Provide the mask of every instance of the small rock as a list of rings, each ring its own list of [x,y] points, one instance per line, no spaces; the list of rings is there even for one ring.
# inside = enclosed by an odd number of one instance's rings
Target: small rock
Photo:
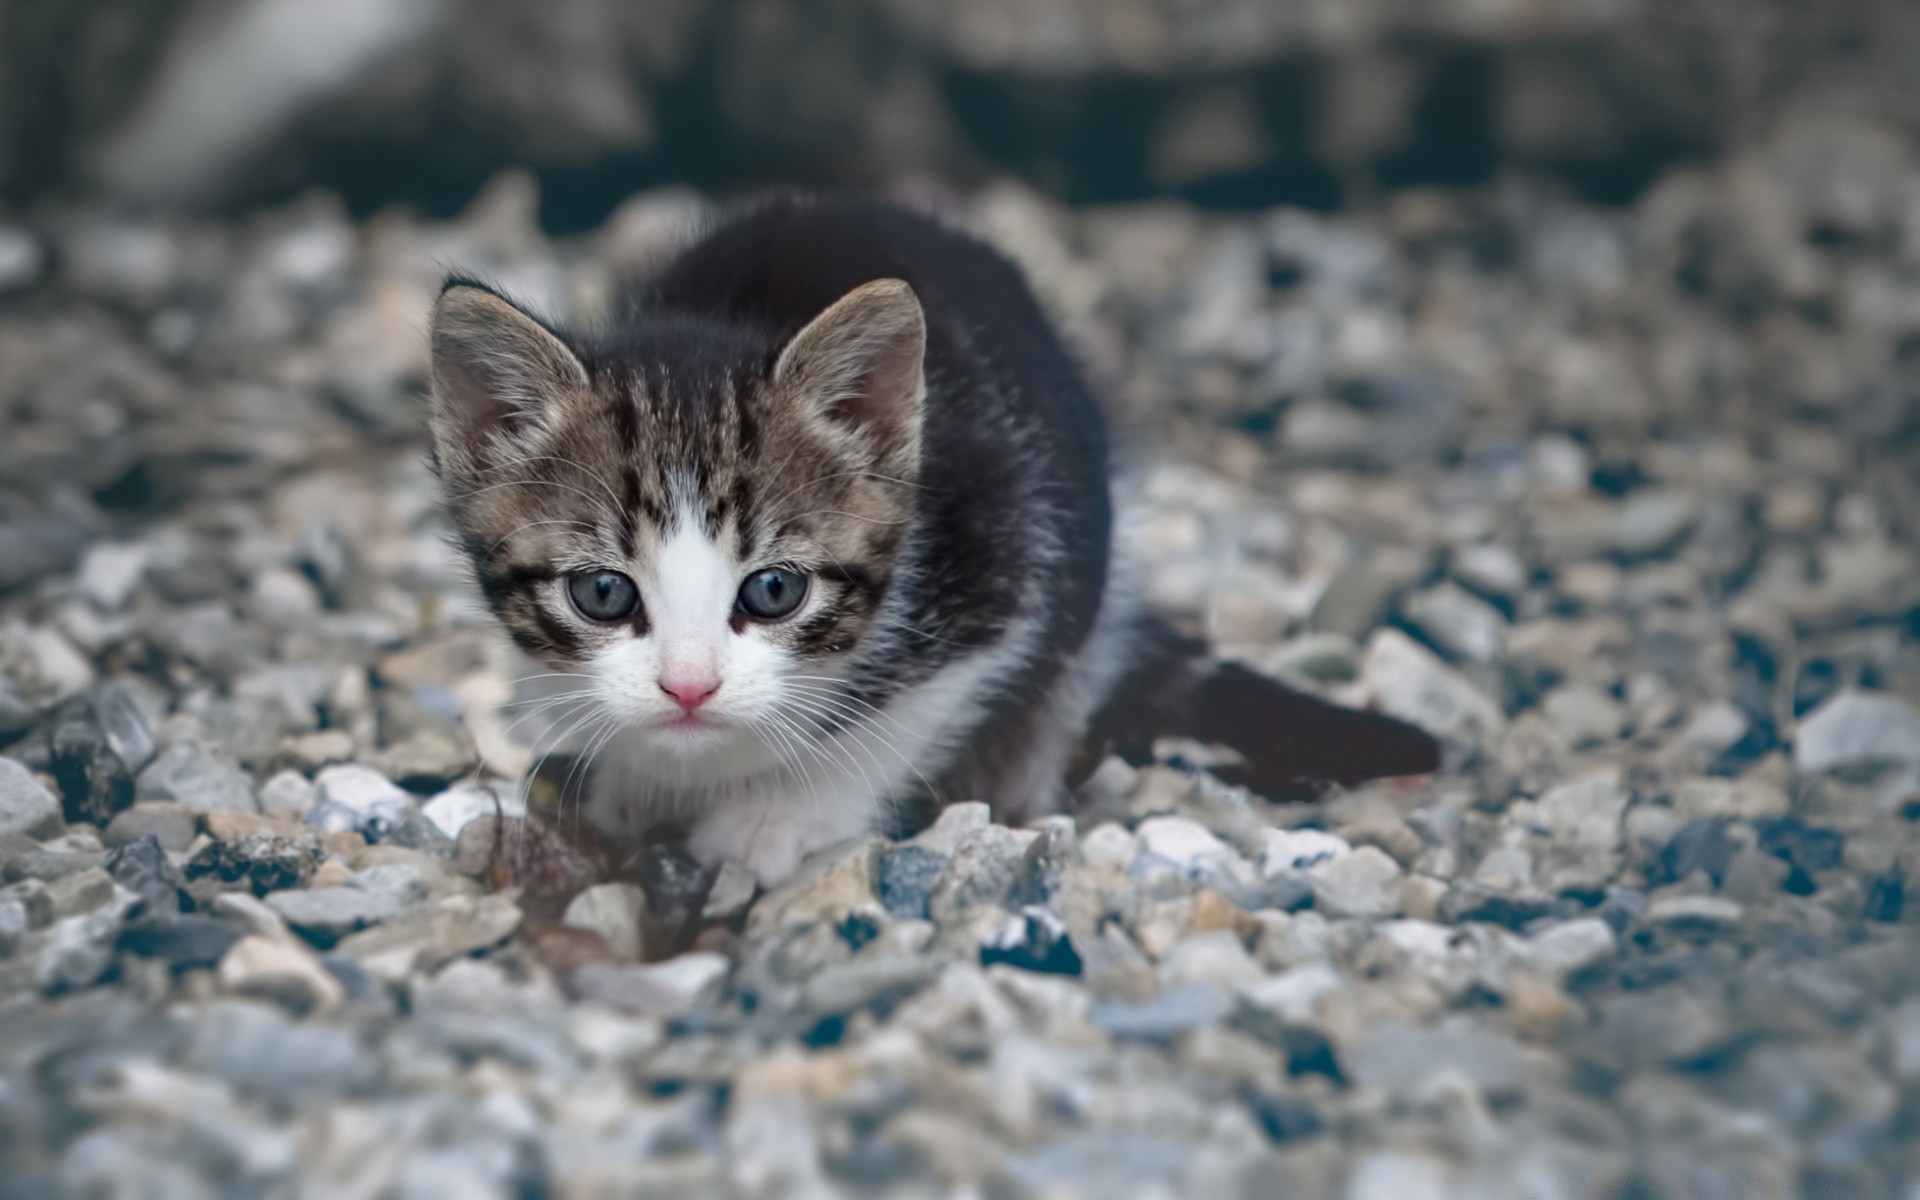
[[[1527,569],[1510,549],[1498,543],[1481,543],[1455,550],[1452,560],[1452,573],[1461,583],[1485,595],[1511,599],[1519,596],[1526,589]]]
[[[1100,824],[1079,840],[1079,853],[1083,862],[1090,867],[1124,871],[1138,853],[1137,841],[1131,831],[1117,823],[1109,821]]]
[[[1314,886],[1316,907],[1335,917],[1388,918],[1398,912],[1404,873],[1392,858],[1376,847],[1363,845],[1348,855],[1332,858],[1309,871]]]
[[[174,914],[140,919],[126,925],[119,934],[118,947],[121,951],[145,957],[161,959],[177,967],[210,967],[218,963],[234,944],[243,938],[243,931],[224,921],[206,916]]]
[[[1205,827],[1190,819],[1176,816],[1160,816],[1143,820],[1135,832],[1141,852],[1169,863],[1184,876],[1197,879],[1222,870],[1239,857],[1234,851]]]
[[[1226,989],[1210,983],[1198,983],[1164,991],[1152,999],[1137,1003],[1108,998],[1095,999],[1090,1014],[1093,1024],[1114,1037],[1169,1042],[1186,1032],[1222,1021],[1233,1012],[1234,996]]]
[[[1283,872],[1301,871],[1352,853],[1353,847],[1343,839],[1325,831],[1307,828],[1289,830],[1269,830],[1260,857],[1260,870],[1263,875],[1270,876]]]
[[[91,912],[64,918],[55,922],[34,963],[34,981],[41,990],[48,992],[89,986],[100,978],[112,963],[116,942],[122,926],[122,912],[119,905],[111,904]]]
[[[311,878],[322,857],[320,846],[310,837],[286,837],[267,834],[251,834],[228,840],[217,840],[203,847],[188,862],[186,872],[189,879],[212,877],[228,884],[245,880],[256,894],[262,895],[300,886]]]
[[[1616,947],[1615,931],[1605,920],[1595,917],[1586,917],[1558,923],[1536,933],[1527,939],[1525,953],[1528,962],[1537,970],[1551,978],[1562,979],[1604,962],[1614,954]]]
[[[822,969],[805,982],[803,1001],[808,1013],[816,1017],[840,1016],[872,1007],[889,1009],[930,983],[943,969],[943,964],[936,958],[911,954],[891,954],[879,957],[863,956]]]
[[[372,768],[356,764],[328,766],[316,777],[316,801],[305,817],[307,826],[331,832],[357,831],[372,841],[378,841],[406,818],[416,805],[409,794]]]
[[[1410,596],[1402,605],[1406,617],[1440,648],[1456,658],[1474,662],[1490,662],[1499,654],[1504,642],[1506,619],[1492,605],[1449,581]]]
[[[13,833],[39,839],[57,836],[64,826],[60,804],[51,792],[24,766],[13,759],[0,757],[0,838]]]
[[[1398,629],[1378,629],[1368,642],[1362,677],[1379,710],[1437,734],[1470,744],[1495,735],[1506,727],[1505,717],[1498,705],[1438,658]]]
[[[980,960],[982,967],[1002,963],[1024,970],[1049,974],[1080,975],[1083,965],[1080,956],[1073,945],[1064,922],[1044,907],[1028,905],[981,941]]]
[[[347,762],[353,758],[356,749],[353,737],[342,729],[326,729],[292,736],[283,740],[275,757],[276,764],[309,774],[329,765]]]
[[[236,940],[219,961],[216,976],[222,988],[231,993],[268,999],[299,1013],[322,1012],[338,1008],[346,997],[341,985],[312,952],[299,943],[255,934]]]
[[[260,788],[259,799],[262,812],[278,820],[303,824],[316,796],[316,789],[312,782],[296,770],[282,770],[272,775]]]
[[[1570,746],[1580,747],[1611,742],[1619,736],[1626,720],[1625,709],[1608,695],[1591,686],[1577,683],[1553,689],[1542,703],[1542,709],[1549,721],[1564,734]]]
[[[151,763],[158,751],[153,725],[164,713],[164,703],[149,690],[144,693],[126,680],[108,683],[97,689],[91,700],[92,715],[111,752],[118,758],[121,767],[129,776],[136,775]]]
[[[654,957],[687,949],[698,927],[715,874],[695,859],[683,844],[669,843],[644,845],[633,867],[646,900],[641,912],[643,941],[649,956]]]
[[[962,843],[972,838],[992,824],[991,810],[987,804],[975,802],[950,804],[941,811],[933,824],[910,840],[908,844],[950,857],[958,851]]]
[[[429,727],[417,730],[400,742],[386,748],[373,757],[372,765],[390,778],[407,787],[417,790],[443,787],[471,771],[478,762],[471,744],[447,731]]]
[[[578,894],[568,905],[563,916],[564,925],[594,933],[615,957],[637,961],[644,952],[643,929],[646,921],[647,897],[643,889],[631,884],[609,883],[587,888]]]
[[[1654,897],[1646,908],[1644,919],[1648,924],[1667,927],[1722,928],[1738,924],[1744,913],[1743,905],[1719,896],[1705,895],[1665,894]]]
[[[929,899],[932,889],[949,862],[949,857],[924,845],[909,843],[887,855],[881,869],[878,894],[888,913],[899,919],[926,919],[929,914]]]
[[[463,784],[439,793],[422,806],[422,814],[448,837],[457,840],[462,829],[474,820],[491,817],[520,818],[525,816],[524,801],[517,796],[501,794],[488,785]]]
[[[56,849],[54,843],[46,847],[32,847],[9,857],[5,863],[4,876],[8,882],[34,880],[50,883],[74,874],[101,868],[104,863],[104,854],[97,851]]]
[[[82,870],[69,872],[47,883],[46,894],[54,918],[62,918],[91,912],[113,902],[118,894],[113,878],[100,866],[90,866]]]
[[[98,543],[89,548],[81,561],[76,582],[80,594],[104,612],[116,612],[123,608],[144,576],[151,557],[151,548],[138,543],[126,544]]]
[[[417,808],[409,811],[403,819],[386,833],[381,845],[412,850],[437,861],[450,862],[457,854],[457,843],[446,835]]]
[[[0,892],[0,955],[11,955],[35,924],[26,903],[18,896],[9,892]]]
[[[1178,943],[1160,961],[1160,974],[1163,984],[1170,989],[1192,984],[1208,983],[1234,989],[1258,982],[1264,974],[1235,933],[1225,930],[1195,934]]]
[[[716,873],[701,914],[702,920],[712,922],[730,922],[747,910],[758,890],[758,882],[752,872],[737,863],[727,862],[722,864]]]
[[[1416,1096],[1443,1078],[1467,1079],[1483,1094],[1512,1092],[1524,1083],[1525,1065],[1522,1050],[1512,1039],[1457,1017],[1430,1029],[1387,1023],[1370,1030],[1346,1057],[1346,1064],[1356,1083],[1388,1094]]]
[[[928,913],[937,924],[947,925],[978,905],[997,903],[1009,892],[1026,847],[1026,839],[1002,825],[987,825],[962,844],[929,894]]]
[[[1920,712],[1897,697],[1845,689],[1833,695],[1800,722],[1795,740],[1794,755],[1796,769],[1808,774],[1887,763],[1920,763]]]
[[[1428,1155],[1383,1151],[1367,1155],[1355,1167],[1344,1194],[1347,1200],[1441,1200],[1455,1193],[1441,1164]]]
[[[1631,557],[1658,555],[1671,550],[1690,533],[1700,518],[1700,506],[1688,495],[1675,491],[1645,490],[1632,494],[1615,511],[1610,542],[1616,552]]]
[[[282,890],[265,896],[267,904],[291,926],[329,946],[347,933],[397,917],[426,896],[426,885],[419,872],[411,867],[397,865],[377,867],[355,874],[342,885],[308,890]]]
[[[180,912],[180,890],[186,886],[186,881],[179,868],[175,866],[157,837],[149,834],[120,847],[106,857],[105,867],[113,882],[139,898],[147,917],[174,915]]]
[[[235,891],[221,893],[213,898],[210,909],[214,914],[237,924],[247,933],[270,938],[289,939],[291,935],[286,923],[273,909],[249,892]]]
[[[135,803],[169,802],[200,811],[258,811],[250,778],[237,765],[218,756],[204,744],[194,740],[184,740],[175,744],[138,775],[135,788]]]
[[[435,970],[449,961],[492,947],[512,936],[521,924],[522,912],[508,895],[470,896],[452,895],[427,902],[381,924],[346,937],[338,944],[336,957],[345,956],[362,964],[368,972],[379,978],[398,982],[420,973]]]
[[[132,806],[116,815],[103,832],[102,842],[109,847],[121,847],[151,836],[165,850],[181,854],[187,851],[199,833],[200,819],[197,811],[169,802],[151,802]]]
[[[1264,979],[1250,982],[1240,988],[1240,993],[1248,1002],[1285,1020],[1302,1022],[1310,1020],[1320,999],[1339,990],[1345,982],[1338,970],[1328,963],[1312,961]]]
[[[674,1017],[692,1010],[726,975],[729,961],[721,954],[697,951],[652,965],[592,963],[575,970],[567,981],[577,997],[603,1003],[618,1010],[657,1017]]]

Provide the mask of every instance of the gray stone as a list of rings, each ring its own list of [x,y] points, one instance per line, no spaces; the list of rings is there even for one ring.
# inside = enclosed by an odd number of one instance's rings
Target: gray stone
[[[120,847],[151,836],[165,850],[178,853],[188,851],[199,832],[200,818],[195,810],[169,802],[151,802],[132,806],[116,815],[103,832],[102,842],[109,847]]]
[[[939,974],[943,964],[935,958],[911,954],[896,954],[879,957],[859,957],[849,962],[827,967],[808,980],[803,990],[803,1001],[808,1012],[817,1017],[845,1015],[871,1006],[887,1008],[900,1002],[930,982]]]
[[[314,802],[316,790],[311,781],[297,771],[283,770],[271,775],[259,789],[259,802],[263,813],[279,820],[303,823]]]
[[[677,1016],[692,1009],[725,977],[729,964],[724,956],[702,952],[685,954],[661,963],[640,965],[601,963],[589,964],[574,971],[568,981],[572,990],[583,999],[595,1000],[623,1011],[663,1017]]]
[[[1182,1034],[1222,1021],[1234,1010],[1234,995],[1225,988],[1209,983],[1197,983],[1163,991],[1152,999],[1137,1003],[1114,999],[1098,999],[1092,1005],[1091,1018],[1095,1026],[1116,1037],[1162,1042],[1170,1041]]]
[[[518,818],[525,816],[524,800],[510,791],[482,785],[463,784],[439,793],[422,806],[422,814],[448,837],[457,840],[461,830],[474,820],[493,817]]]
[[[109,747],[129,775],[136,775],[151,763],[158,751],[153,725],[164,713],[165,698],[151,694],[151,688],[141,689],[127,681],[114,681],[103,685],[95,691],[91,703],[92,713]]]
[[[336,957],[347,956],[363,965],[373,977],[397,982],[436,969],[449,961],[490,948],[511,937],[523,919],[519,907],[506,895],[469,896],[455,895],[431,900],[373,927],[348,936],[339,942]]]
[[[1526,1075],[1521,1049],[1508,1036],[1477,1026],[1467,1019],[1452,1018],[1431,1029],[1388,1023],[1372,1029],[1346,1057],[1347,1068],[1357,1084],[1391,1094],[1418,1095],[1449,1078],[1465,1079],[1483,1093],[1510,1092],[1520,1087]]]
[[[369,1091],[379,1077],[379,1061],[363,1049],[357,1031],[344,1025],[292,1021],[279,1009],[259,1002],[227,1000],[206,1006],[189,1030],[186,1064],[245,1093],[287,1106],[320,1104]]]
[[[950,857],[958,851],[962,843],[970,839],[993,824],[989,805],[977,802],[964,802],[949,805],[942,809],[933,824],[914,837],[909,844]]]
[[[265,900],[290,926],[326,945],[358,929],[394,918],[426,897],[426,885],[418,870],[409,866],[397,864],[372,868],[353,875],[341,886],[308,890],[289,890],[270,893]]]
[[[24,766],[11,758],[0,757],[0,838],[14,833],[36,838],[56,837],[64,825],[59,800]]]
[[[928,917],[930,892],[950,861],[949,856],[921,844],[906,844],[887,855],[882,864],[878,886],[879,899],[890,914],[900,919],[924,919]]]
[[[76,584],[82,596],[104,611],[114,612],[123,608],[144,576],[152,553],[147,546],[137,543],[122,544],[100,543],[89,548],[81,561]]]
[[[149,834],[132,841],[111,852],[105,860],[105,868],[114,883],[140,899],[143,913],[148,916],[173,915],[180,911],[180,890],[186,887],[184,875],[170,859],[157,837]]]
[[[1350,854],[1333,858],[1312,868],[1308,873],[1313,881],[1316,907],[1334,917],[1384,918],[1398,913],[1404,876],[1397,862],[1376,847],[1363,845]]]
[[[34,980],[41,990],[49,992],[89,986],[99,979],[112,963],[116,942],[124,922],[119,904],[110,904],[93,911],[60,919],[51,926],[46,944],[40,949],[34,964]]]
[[[1533,933],[1527,940],[1524,952],[1527,960],[1534,968],[1551,977],[1560,978],[1580,972],[1608,960],[1616,951],[1615,931],[1605,920],[1595,917],[1584,917],[1559,923]]]
[[[633,884],[606,883],[584,889],[569,902],[562,919],[564,924],[596,935],[614,956],[629,960],[639,960],[645,948],[643,937],[647,919],[647,895],[641,888]]]
[[[1621,554],[1632,556],[1649,556],[1670,551],[1691,532],[1700,515],[1699,505],[1688,495],[1675,491],[1648,490],[1636,493],[1623,502],[1616,511],[1611,532],[1611,546]]]
[[[250,778],[241,768],[218,755],[202,743],[194,740],[184,740],[176,743],[138,775],[135,790],[136,802],[170,802],[201,811],[258,811]]]
[[[212,967],[244,936],[243,930],[232,924],[209,916],[173,914],[143,917],[128,924],[120,933],[117,943],[119,950],[144,957],[161,959],[177,967]]]
[[[928,913],[936,923],[946,925],[967,911],[982,904],[998,903],[1009,892],[1027,844],[1016,832],[999,825],[989,825],[975,833],[962,844],[929,894]]]
[[[1491,662],[1502,649],[1507,620],[1490,604],[1449,582],[1416,593],[1407,598],[1402,607],[1406,617],[1437,645],[1455,658],[1475,662]]]
[[[1505,728],[1505,716],[1499,706],[1464,677],[1447,667],[1441,660],[1397,629],[1380,629],[1368,642],[1362,678],[1381,710],[1440,735],[1470,744],[1495,736]]]
[[[1800,722],[1795,738],[1794,765],[1805,774],[1887,763],[1920,763],[1920,713],[1899,697],[1848,690],[1834,694]]]
[[[114,902],[122,893],[117,892],[114,879],[101,867],[94,866],[65,874],[47,884],[46,894],[55,918],[61,918],[88,913]]]
[[[355,764],[326,767],[315,779],[316,801],[304,819],[308,826],[331,832],[356,831],[376,842],[406,819],[416,806],[411,796],[373,768]]]

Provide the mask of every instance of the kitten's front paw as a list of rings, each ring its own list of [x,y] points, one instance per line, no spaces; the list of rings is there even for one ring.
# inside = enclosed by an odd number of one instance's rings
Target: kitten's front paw
[[[689,835],[688,848],[695,858],[711,868],[731,860],[749,869],[764,888],[770,889],[790,879],[803,859],[818,850],[858,835],[866,829],[863,821],[828,822],[808,815],[772,811],[752,805],[735,805],[712,812],[698,822]]]

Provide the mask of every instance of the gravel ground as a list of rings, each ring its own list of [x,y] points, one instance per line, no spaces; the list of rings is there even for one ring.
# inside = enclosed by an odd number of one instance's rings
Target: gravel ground
[[[1362,213],[1207,215],[1174,206],[1066,213],[1011,187],[965,197],[957,212],[1024,261],[1131,428],[1144,473],[1152,601],[1254,666],[1420,722],[1451,742],[1447,773],[1315,797],[1259,798],[1213,779],[1205,747],[1166,743],[1151,763],[1103,763],[1078,815],[1015,831],[961,805],[916,839],[829,851],[774,895],[693,871],[668,847],[616,866],[559,818],[561,771],[516,788],[535,751],[510,727],[511,671],[446,542],[418,450],[423,317],[442,269],[457,262],[551,308],[589,313],[702,210],[691,194],[642,195],[591,237],[556,244],[538,233],[525,180],[504,177],[458,222],[348,221],[324,198],[229,225],[134,221],[83,209],[0,226],[0,1183],[0,1196],[1269,1196],[1901,1195],[1920,1170],[1920,904],[1920,707],[1920,163],[1902,140],[1867,126],[1795,127],[1747,158],[1663,180],[1629,210],[1575,206],[1516,181],[1471,194],[1397,193]]]

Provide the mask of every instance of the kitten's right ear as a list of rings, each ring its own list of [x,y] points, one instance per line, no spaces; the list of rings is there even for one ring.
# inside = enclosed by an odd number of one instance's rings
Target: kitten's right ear
[[[544,411],[561,398],[588,388],[586,369],[572,350],[538,321],[497,294],[476,283],[455,278],[444,287],[433,314],[431,333],[432,369],[432,427],[436,456],[442,466],[457,469],[483,465],[492,451],[530,429]]]

